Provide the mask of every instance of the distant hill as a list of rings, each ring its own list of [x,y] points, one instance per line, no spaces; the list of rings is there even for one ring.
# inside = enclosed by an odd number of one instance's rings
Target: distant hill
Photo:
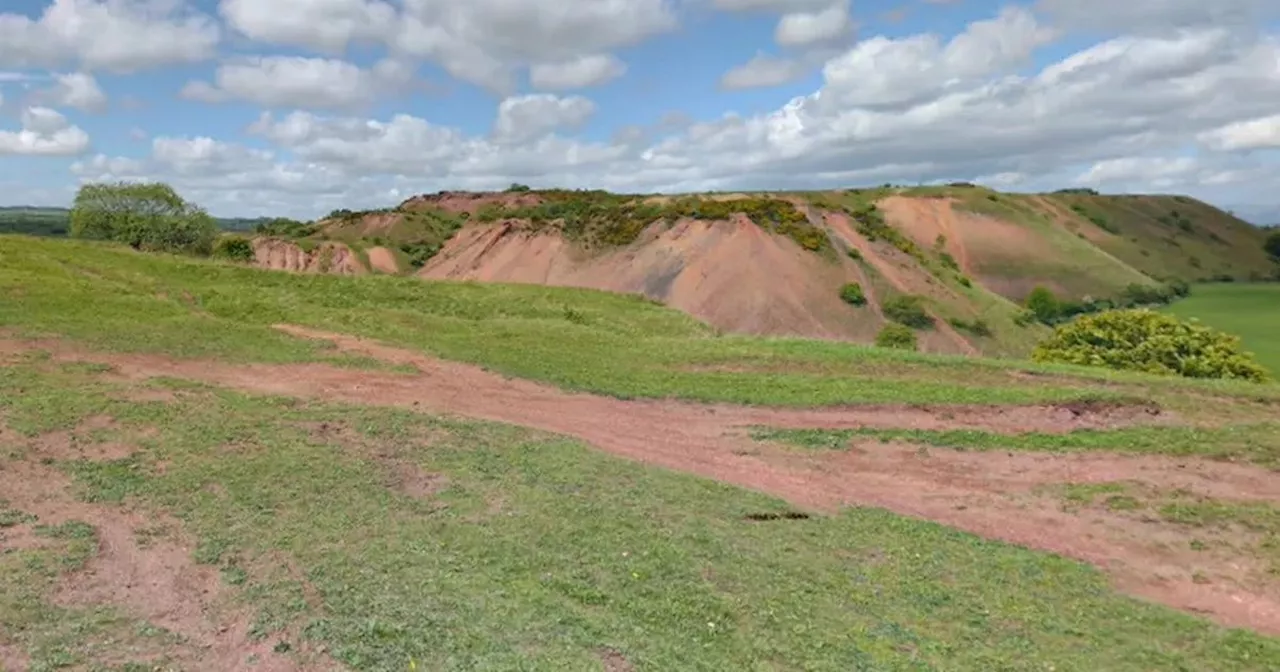
[[[7,233],[55,237],[68,235],[70,210],[66,208],[26,206],[0,206],[0,234]],[[220,228],[229,231],[250,231],[258,224],[269,220],[269,218],[215,218]]]
[[[917,324],[922,349],[935,352],[1022,356],[1046,331],[1045,321],[1112,306],[1161,304],[1174,298],[1191,282],[1275,280],[1280,267],[1263,252],[1265,231],[1212,206],[1184,196],[1106,196],[1087,189],[1041,194],[1002,193],[966,183],[942,187],[891,187],[814,192],[727,193],[682,195],[622,195],[600,191],[516,190],[501,193],[447,192],[413,197],[394,207],[360,212],[340,210],[313,224],[274,227],[254,241],[259,266],[304,272],[414,274],[426,278],[573,286],[641,294],[685,311],[727,332],[800,336],[868,342],[890,321]],[[1022,303],[1038,285],[1049,289],[1063,302],[1058,318],[1030,319]],[[841,288],[856,283],[860,292],[845,297]]]

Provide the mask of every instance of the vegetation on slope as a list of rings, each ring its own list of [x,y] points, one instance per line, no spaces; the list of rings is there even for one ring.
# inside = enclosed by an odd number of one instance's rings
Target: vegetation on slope
[[[1101,232],[1088,235],[1095,244],[1126,263],[1154,278],[1164,280],[1177,278],[1190,282],[1218,280],[1255,281],[1274,278],[1278,267],[1269,259],[1263,248],[1265,235],[1261,230],[1238,218],[1199,201],[1183,196],[1163,196],[1068,194],[1059,193],[1045,196],[1076,215],[1076,221],[1068,223],[1069,228],[1083,232],[1084,227],[1094,227]]]
[[[575,389],[625,397],[677,397],[695,400],[784,405],[813,405],[900,401],[958,403],[1001,403],[1148,396],[1192,414],[1222,413],[1212,394],[1264,398],[1280,394],[1242,383],[1240,387],[1123,374],[1004,361],[906,354],[856,344],[822,341],[721,336],[685,315],[637,297],[587,290],[527,285],[495,285],[423,281],[415,278],[342,276],[275,273],[232,264],[136,253],[126,248],[75,241],[0,238],[0,328],[68,335],[95,347],[242,361],[297,362],[333,356],[314,344],[283,336],[270,325],[287,323],[363,335],[518,376]],[[1185,394],[1191,387],[1202,392],[1192,403]]]
[[[831,245],[824,231],[810,223],[805,215],[789,201],[771,197],[747,196],[741,198],[719,199],[700,196],[687,196],[671,199],[612,193],[600,190],[530,190],[542,201],[538,204],[513,207],[497,203],[482,208],[475,217],[480,221],[489,222],[505,219],[527,220],[533,229],[555,228],[569,239],[589,247],[621,246],[634,242],[645,229],[656,222],[671,223],[682,218],[709,221],[727,220],[738,213],[744,215],[756,224],[774,233],[790,238],[806,250],[817,252],[830,251]]]

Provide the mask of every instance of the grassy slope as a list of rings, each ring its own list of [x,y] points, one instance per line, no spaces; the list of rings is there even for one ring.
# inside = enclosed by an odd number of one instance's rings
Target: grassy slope
[[[71,336],[98,347],[250,361],[301,361],[329,356],[322,348],[281,335],[270,325],[285,322],[375,337],[512,374],[572,388],[628,397],[675,396],[702,400],[799,405],[832,404],[860,401],[1013,402],[1117,396],[1152,396],[1193,409],[1211,409],[1214,405],[1185,398],[1194,390],[1212,390],[1235,396],[1280,395],[1280,391],[1250,385],[1167,381],[1146,377],[1027,365],[1014,362],[926,356],[848,344],[790,339],[714,337],[708,328],[681,314],[638,298],[593,291],[521,285],[490,285],[432,282],[390,276],[362,278],[276,273],[221,263],[142,254],[103,244],[0,236],[0,326]],[[1027,378],[1021,370],[1053,374]]]
[[[172,402],[144,402],[86,367],[49,365],[37,359],[0,368],[0,415],[27,437],[74,427],[85,417],[106,414],[146,437],[134,457],[109,463],[61,462],[83,498],[173,512],[199,541],[194,557],[217,566],[256,612],[255,631],[275,638],[306,637],[355,669],[404,669],[413,658],[421,669],[591,669],[602,646],[618,650],[639,670],[884,669],[1264,670],[1280,665],[1280,643],[1115,595],[1100,574],[1080,564],[866,508],[804,521],[751,524],[744,514],[786,508],[774,499],[604,456],[579,444],[513,428],[377,409],[299,404],[162,381],[149,384],[177,390]],[[244,360],[297,361],[332,357],[316,344],[284,337],[267,325],[287,321],[372,336],[562,385],[615,393],[802,404],[863,400],[1002,402],[1114,393],[1151,397],[1223,417],[1258,413],[1240,397],[1277,396],[1275,388],[1098,375],[1000,362],[919,356],[830,343],[714,337],[701,324],[645,301],[597,292],[537,287],[431,283],[392,277],[300,276],[133,252],[99,244],[0,236],[0,328],[70,336],[96,347]],[[112,645],[161,646],[167,634],[109,610],[56,607],[51,600],[60,572],[77,568],[93,552],[83,525],[43,532],[54,544],[0,555],[0,644],[18,645],[44,666],[120,658]],[[1120,433],[1003,437],[1001,449],[1034,449],[1053,439],[1083,451],[1129,442],[1150,453],[1214,442]],[[387,459],[412,463],[443,485],[425,501],[387,487]],[[1236,456],[1277,453],[1271,434],[1249,434]],[[318,420],[350,431],[314,435]],[[21,459],[24,449],[12,445],[0,459]],[[998,440],[949,437],[982,447]],[[4,510],[0,521],[22,519],[23,511]]]
[[[1275,267],[1262,250],[1263,232],[1244,221],[1204,203],[1182,196],[1095,196],[1072,194],[1054,194],[1046,196],[1068,209],[1074,205],[1100,218],[1112,231],[1100,231],[1098,246],[1142,272],[1158,278],[1179,278],[1190,281],[1205,280],[1221,275],[1229,275],[1239,280],[1267,278]],[[1081,216],[1072,223],[1079,227],[1098,227]]]
[[[1280,663],[1280,642],[1118,596],[1099,573],[1083,565],[870,509],[796,522],[748,523],[745,514],[787,509],[771,498],[609,457],[572,442],[506,427],[369,408],[308,405],[180,385],[172,402],[131,402],[119,386],[83,369],[35,362],[0,368],[0,409],[11,426],[29,436],[71,428],[88,415],[105,414],[148,437],[132,457],[114,462],[67,461],[55,465],[75,477],[77,495],[108,509],[124,504],[174,513],[198,542],[193,557],[215,566],[256,614],[251,629],[272,643],[306,638],[355,670],[416,669],[527,670],[597,669],[603,647],[621,653],[637,670],[856,669],[895,670],[1264,670]],[[36,670],[100,660],[132,662],[128,652],[162,650],[169,633],[111,610],[57,607],[51,602],[60,573],[79,568],[94,552],[91,526],[76,523],[44,532],[54,543],[0,556],[0,641],[29,652]],[[434,475],[442,488],[428,499],[415,499],[388,487],[388,459]],[[309,433],[319,421],[347,429],[334,437]],[[9,509],[6,520],[23,521],[23,512]]]
[[[1209,326],[1240,336],[1245,347],[1255,353],[1261,363],[1280,377],[1280,284],[1253,284],[1223,283],[1196,287],[1192,296],[1167,308],[1168,312],[1183,318],[1196,318]]]

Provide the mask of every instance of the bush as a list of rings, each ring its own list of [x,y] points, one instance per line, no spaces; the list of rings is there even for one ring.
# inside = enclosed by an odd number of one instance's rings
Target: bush
[[[255,254],[251,241],[241,236],[224,236],[216,241],[213,247],[212,256],[236,262],[251,262],[255,260]]]
[[[218,235],[217,222],[199,207],[187,202],[166,184],[117,182],[84,185],[78,190],[70,215],[70,233],[72,237],[120,242],[142,251],[178,252],[201,255],[209,254]]]
[[[1266,237],[1263,248],[1265,252],[1273,259],[1280,262],[1280,230],[1274,230]]]
[[[1266,370],[1256,362],[1251,354],[1243,351],[1238,338],[1192,322],[1183,322],[1174,317],[1146,309],[1108,311],[1083,317],[1057,328],[1051,336],[1035,348],[1031,357],[1036,361],[1075,364],[1194,378],[1221,378],[1263,381],[1268,378]]]
[[[843,286],[840,291],[840,298],[845,302],[851,305],[858,306],[862,306],[866,304],[866,299],[865,294],[859,283],[848,283]]]
[[[1036,286],[1026,299],[1026,308],[1040,321],[1047,324],[1053,323],[1062,313],[1062,305],[1052,291],[1042,286]]]
[[[877,334],[875,341],[876,346],[886,348],[916,351],[918,347],[917,336],[913,330],[903,325],[894,323],[888,323]]]
[[[992,336],[992,332],[988,323],[982,319],[974,319],[972,322],[957,318],[948,319],[948,323],[955,328],[962,331],[966,331],[976,336],[985,337]]]
[[[882,308],[885,316],[890,320],[909,327],[920,329],[928,328],[933,326],[933,319],[926,311],[920,297],[909,295],[901,295],[890,299],[884,302]]]

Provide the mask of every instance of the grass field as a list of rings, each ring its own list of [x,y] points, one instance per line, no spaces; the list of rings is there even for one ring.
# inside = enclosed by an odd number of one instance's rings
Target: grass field
[[[1280,376],[1280,284],[1274,283],[1258,284],[1218,283],[1196,286],[1191,296],[1166,308],[1167,312],[1183,318],[1195,318],[1209,326],[1240,336],[1245,347],[1254,353],[1262,364]]]
[[[0,236],[0,500],[0,669],[608,670],[1268,670],[1280,668],[1280,640],[1230,620],[1231,611],[1181,612],[1083,562],[892,512],[928,492],[889,493],[883,504],[827,489],[859,475],[839,470],[851,440],[885,441],[950,455],[1135,455],[1151,470],[1206,457],[1189,474],[1276,486],[1278,386],[1186,381],[1003,361],[923,356],[845,344],[719,336],[681,314],[637,298],[558,288],[434,283],[395,277],[346,278],[275,273],[75,242]],[[647,464],[610,454],[573,437],[450,415],[414,404],[355,403],[337,403],[324,382],[308,389],[303,375],[336,370],[355,386],[432,386],[432,374],[275,330],[281,322],[349,334],[567,389],[617,397],[736,403],[799,407],[877,403],[903,413],[929,403],[942,427],[755,429],[756,438],[710,435],[700,439],[725,451],[690,456],[685,474],[679,444]],[[1124,495],[1167,514],[1151,523],[1195,530],[1200,575],[1169,578],[1188,591],[1243,590],[1263,600],[1277,595],[1268,578],[1240,588],[1209,570],[1237,561],[1266,562],[1277,527],[1265,501],[1239,510],[1118,485],[1092,490],[1063,476],[1035,505],[1044,515],[1069,516]],[[1175,424],[1033,431],[1012,420],[1000,427],[961,426],[960,416],[1023,404],[1100,401],[1157,403]],[[676,442],[694,437],[692,427],[637,427],[588,417],[607,434],[644,430]],[[170,361],[204,360],[222,383],[170,373]],[[838,507],[801,507],[784,496],[811,491],[849,497]],[[950,517],[985,510],[980,499],[945,500]],[[686,408],[671,400],[630,406],[639,414]],[[756,491],[729,485],[750,469]],[[687,417],[732,414],[724,407]]]

